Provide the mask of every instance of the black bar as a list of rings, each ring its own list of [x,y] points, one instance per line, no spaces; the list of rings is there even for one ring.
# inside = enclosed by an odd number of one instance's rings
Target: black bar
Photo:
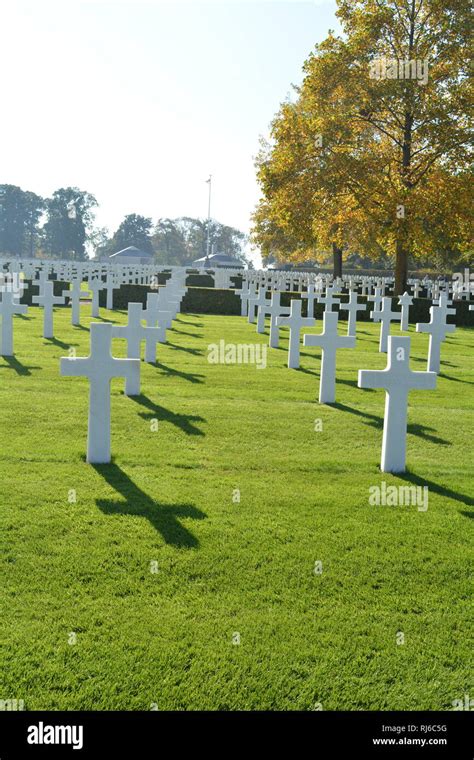
[[[309,759],[332,758],[343,752],[348,756],[377,757],[449,758],[473,760],[472,732],[472,714],[468,710],[447,712],[246,712],[39,712],[0,712],[0,760],[14,760],[25,757],[89,758],[108,757],[152,758],[177,753],[189,753],[190,757],[212,749],[224,755],[238,751],[249,753],[259,749],[267,755],[273,750],[283,753],[286,746],[290,747],[292,757],[301,755]],[[48,743],[51,738],[56,744]]]

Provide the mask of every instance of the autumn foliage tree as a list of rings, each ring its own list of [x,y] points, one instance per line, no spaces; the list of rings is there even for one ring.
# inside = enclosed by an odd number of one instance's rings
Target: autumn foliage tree
[[[312,52],[304,66],[304,78],[295,102],[284,102],[272,125],[270,143],[262,148],[256,164],[263,197],[255,213],[254,239],[265,255],[274,250],[282,258],[301,260],[323,250],[353,251],[378,257],[381,252],[394,256],[397,294],[405,289],[409,259],[443,252],[445,260],[469,257],[472,196],[469,111],[472,100],[472,84],[469,79],[469,2],[460,0],[339,0],[338,14],[344,36],[331,35]]]

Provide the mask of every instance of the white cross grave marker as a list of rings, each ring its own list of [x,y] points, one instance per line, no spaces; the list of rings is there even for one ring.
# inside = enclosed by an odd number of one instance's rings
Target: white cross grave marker
[[[340,303],[340,299],[335,298],[333,297],[334,291],[334,287],[327,286],[325,296],[318,296],[318,302],[324,304],[325,304],[325,312],[332,312],[332,306]]]
[[[257,294],[249,299],[248,306],[248,323],[255,323],[256,319],[257,319],[257,332],[263,332],[263,330],[258,331],[258,315],[260,307],[269,303],[266,298],[266,287],[260,287]],[[256,309],[257,311],[257,318],[256,316]]]
[[[47,339],[51,339],[54,338],[53,316],[54,312],[53,309],[54,305],[62,305],[66,302],[64,296],[54,296],[54,283],[48,280],[43,282],[43,291],[41,295],[33,296],[32,298],[32,302],[44,308],[43,337]]]
[[[366,303],[358,303],[357,291],[350,291],[349,296],[349,301],[340,305],[339,310],[348,312],[348,322],[347,335],[351,337],[356,337],[356,332],[357,312],[366,310]]]
[[[113,337],[126,339],[127,343],[127,357],[133,359],[140,359],[141,351],[141,342],[145,340],[145,360],[148,364],[156,362],[156,347],[161,330],[157,327],[142,326],[143,312],[142,303],[137,303],[129,302],[128,307],[128,325],[114,325],[112,331]],[[127,384],[126,395],[139,395],[140,391],[138,384],[138,391],[129,384]]]
[[[315,335],[303,335],[303,343],[305,347],[320,346],[322,349],[322,358],[320,380],[319,402],[325,404],[334,403],[335,399],[336,363],[336,353],[338,348],[354,348],[356,344],[356,340],[354,337],[338,335],[338,320],[339,316],[337,312],[325,311],[323,315],[323,333]]]
[[[411,389],[434,389],[436,385],[436,373],[428,372],[412,371],[409,366],[410,354],[410,337],[400,337],[388,336],[388,359],[386,368],[382,370],[359,370],[358,383],[359,388],[384,388],[386,394],[381,463],[381,471],[386,472],[404,472],[406,467],[406,445],[408,394]]]
[[[110,386],[112,378],[123,377],[132,384],[139,384],[140,362],[136,359],[119,359],[113,358],[111,352],[112,328],[111,324],[92,323],[90,327],[90,338],[91,342],[90,355],[85,358],[61,358],[60,371],[62,376],[80,376],[87,377],[90,383],[87,458],[88,463],[109,463],[111,458],[110,441],[111,429],[111,390]]]
[[[312,282],[307,285],[307,289],[306,293],[302,293],[302,298],[307,299],[307,318],[314,318],[314,302],[318,297],[315,286]]]
[[[251,294],[249,289],[249,285],[247,281],[243,279],[241,289],[235,289],[235,293],[240,296],[241,302],[241,316],[247,316],[248,312],[248,300]]]
[[[281,306],[280,303],[281,293],[277,291],[273,291],[270,304],[266,309],[266,311],[270,316],[269,344],[271,348],[278,348],[279,344],[279,327],[277,323],[277,318],[281,315],[288,315],[290,312],[290,308]]]
[[[367,301],[373,302],[374,306],[373,311],[375,312],[380,310],[380,304],[382,303],[383,297],[382,287],[374,287],[374,295],[367,295]]]
[[[390,332],[390,322],[396,320],[401,320],[401,312],[392,312],[391,307],[392,297],[384,296],[382,300],[382,309],[377,311],[373,311],[369,314],[373,320],[381,323],[379,347],[379,351],[385,353],[387,352],[388,339]]]
[[[302,303],[301,299],[292,299],[290,307],[290,316],[277,316],[276,321],[278,327],[287,326],[290,328],[288,359],[288,368],[298,368],[300,363],[300,332],[303,327],[314,327],[316,320],[312,317],[303,318],[301,315]]]
[[[80,279],[75,279],[71,282],[71,286],[70,290],[64,290],[62,293],[63,296],[70,299],[72,308],[71,315],[71,324],[76,326],[80,324],[80,302],[81,298],[89,297],[90,293],[87,291],[81,290],[82,283]]]
[[[105,287],[107,295],[106,296],[106,307],[109,311],[113,309],[113,298],[114,290],[120,287],[116,281],[115,277],[113,273],[108,273],[106,280]]]
[[[142,318],[145,320],[148,327],[158,327],[158,343],[166,343],[166,330],[171,327],[173,319],[173,315],[171,311],[164,310],[162,306],[163,299],[160,300],[160,294],[159,293],[148,293],[146,307],[143,312]]]
[[[95,318],[99,317],[99,295],[100,291],[104,289],[105,285],[103,281],[99,278],[89,279],[88,285],[88,289],[92,292],[92,301],[91,316]]]
[[[447,334],[455,332],[455,325],[447,324],[446,319],[446,311],[441,307],[431,307],[430,308],[430,323],[416,323],[416,331],[422,333],[429,333],[428,371],[432,372],[439,373],[440,369],[440,358],[441,344],[446,338]]]
[[[409,308],[413,303],[413,297],[409,293],[405,291],[403,295],[399,297],[398,304],[402,307],[401,312],[401,325],[400,327],[401,331],[409,331]]]
[[[27,311],[27,306],[15,302],[15,297],[13,292],[8,290],[3,292],[0,304],[1,330],[0,355],[8,357],[14,355],[13,348],[13,314],[25,314]]]

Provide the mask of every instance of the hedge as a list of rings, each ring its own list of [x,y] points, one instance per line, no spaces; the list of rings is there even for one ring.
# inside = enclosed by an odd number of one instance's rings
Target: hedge
[[[24,282],[29,286],[24,290],[20,302],[21,304],[32,305],[32,297],[39,294],[39,284],[37,280],[33,285],[31,280],[25,280]],[[61,296],[64,290],[69,290],[70,284],[67,282],[55,280],[53,283],[53,292],[55,296]]]
[[[190,286],[182,300],[181,310],[186,313],[218,314],[227,315],[240,315],[241,311],[240,298],[233,290],[223,290],[212,287],[194,287]],[[114,309],[127,310],[129,302],[138,302],[145,305],[148,292],[157,292],[149,286],[128,284],[114,291]],[[430,318],[429,311],[431,300],[424,298],[416,298],[410,308],[410,323],[423,322],[428,322]],[[456,304],[456,317],[449,317],[448,322],[455,323],[459,326],[474,326],[474,313],[468,310],[469,302],[459,300]],[[30,287],[25,290],[20,303],[32,305],[32,296],[39,292],[39,285],[33,285],[29,282]],[[358,321],[369,321],[372,303],[367,301],[366,297],[359,296],[359,303],[366,303],[366,310],[357,312]],[[301,299],[301,293],[281,292],[281,304],[289,307],[291,299]],[[69,284],[65,282],[54,281],[54,295],[61,295],[63,291],[69,288]],[[321,318],[324,311],[324,305],[314,302],[314,312],[316,317]],[[106,291],[101,291],[99,297],[100,306],[105,307],[106,301]],[[395,300],[392,306],[393,311],[401,311]],[[303,315],[307,314],[307,302],[304,298]],[[342,296],[343,302],[348,300],[347,293]],[[342,317],[346,318],[348,312],[342,312]]]
[[[232,290],[223,290],[212,288],[189,287],[182,301],[181,308],[182,312],[210,314],[241,315],[240,297]],[[148,292],[156,292],[146,286],[138,285],[122,285],[121,289],[114,292],[114,308],[127,310],[128,302],[133,301],[145,304]],[[410,308],[410,323],[429,322],[429,309],[432,304],[430,299],[423,298],[416,298]],[[455,323],[460,326],[474,326],[474,312],[469,312],[467,301],[457,302]],[[367,301],[366,297],[359,296],[359,303],[366,303],[366,310],[358,312],[358,321],[370,321],[370,312],[373,308],[373,304]],[[301,298],[301,293],[281,292],[281,304],[289,307],[291,299]],[[324,305],[314,302],[314,312],[317,317],[321,318],[324,311]],[[400,311],[400,307],[394,302],[392,306],[393,310]],[[303,314],[307,313],[306,299],[304,299]],[[347,294],[342,296],[343,301],[348,301]],[[341,316],[346,317],[347,312],[343,312]],[[453,322],[454,318],[449,317],[448,321]],[[105,292],[103,301],[105,306]]]

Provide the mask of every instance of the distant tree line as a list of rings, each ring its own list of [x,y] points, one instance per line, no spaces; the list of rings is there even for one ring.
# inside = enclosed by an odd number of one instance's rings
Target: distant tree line
[[[151,218],[136,214],[127,214],[113,235],[107,229],[96,227],[94,212],[98,205],[96,198],[92,194],[75,187],[61,188],[55,191],[49,199],[9,184],[0,184],[0,255],[46,258],[69,259],[79,261],[88,259],[91,255],[105,260],[113,253],[132,245],[152,254],[156,263],[166,265],[184,265],[207,254],[208,221],[198,218],[180,217],[176,219],[160,218],[154,225]],[[211,219],[209,225],[210,250],[216,253],[224,253],[248,264],[246,253],[248,241],[247,235],[239,230]]]

